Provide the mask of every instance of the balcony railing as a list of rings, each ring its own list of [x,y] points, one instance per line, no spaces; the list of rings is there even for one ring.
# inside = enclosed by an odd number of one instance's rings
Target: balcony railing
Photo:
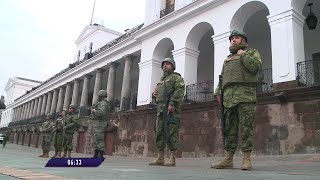
[[[317,60],[310,60],[302,62],[297,63],[297,78],[298,86],[316,86],[320,85],[320,59],[315,59]]]
[[[194,84],[188,85],[186,87],[186,97],[185,97],[188,102],[200,102],[213,101],[213,80],[209,81]]]
[[[186,94],[185,99],[189,102],[200,102],[213,101],[214,97],[213,96],[214,89],[213,88],[213,81],[211,80],[209,81],[204,82],[188,85],[186,87]],[[261,93],[268,92],[272,91],[272,83],[273,85],[272,76],[272,69],[270,68],[268,69],[264,69],[259,72],[259,81],[257,85],[257,93]]]
[[[166,15],[174,11],[174,8],[175,4],[171,4],[171,5],[160,11],[160,18],[161,18]]]
[[[270,92],[272,91],[272,86],[273,82],[272,77],[272,68],[267,68],[269,69],[263,69],[259,72],[259,76],[257,77],[259,77],[257,87],[257,93],[261,93]]]

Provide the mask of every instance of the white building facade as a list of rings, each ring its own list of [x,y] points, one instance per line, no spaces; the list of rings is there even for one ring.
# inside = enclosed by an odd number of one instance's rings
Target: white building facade
[[[142,106],[148,104],[152,101],[151,94],[156,84],[162,75],[161,62],[165,57],[173,57],[176,62],[176,69],[184,78],[187,86],[198,83],[212,81],[214,89],[218,83],[218,76],[221,71],[223,61],[229,53],[229,32],[234,29],[243,30],[247,33],[249,46],[258,49],[262,57],[264,70],[269,70],[271,83],[278,83],[296,80],[299,75],[297,63],[312,59],[320,50],[317,44],[320,40],[319,26],[314,30],[310,30],[306,27],[305,18],[309,12],[307,5],[311,1],[319,8],[319,1],[311,0],[189,0],[147,0],[145,23],[129,30],[121,35],[115,32],[108,31],[109,36],[102,36],[94,35],[105,30],[98,26],[98,30],[91,25],[85,29],[77,40],[78,50],[85,49],[92,41],[93,45],[91,58],[82,60],[87,50],[74,60],[75,63],[45,82],[35,89],[14,101],[11,106],[14,110],[12,114],[13,122],[42,116],[47,113],[57,113],[71,104],[78,106],[82,112],[86,113],[86,109],[97,102],[97,94],[100,89],[107,89],[109,101],[113,103],[114,107],[123,110],[129,110],[136,106]],[[313,11],[320,18],[319,9]],[[103,44],[101,48],[96,47]]]
[[[28,91],[37,86],[41,84],[42,82],[34,80],[18,77],[12,77],[14,78],[9,78],[5,88],[6,94],[5,102],[6,106],[6,109],[2,111],[0,126],[1,127],[6,127],[12,121],[13,111],[12,105],[14,104],[15,99],[16,99],[24,94]]]

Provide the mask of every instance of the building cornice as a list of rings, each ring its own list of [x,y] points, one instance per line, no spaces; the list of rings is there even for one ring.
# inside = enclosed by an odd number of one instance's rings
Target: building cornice
[[[96,69],[105,66],[108,62],[115,61],[111,59],[106,61],[107,58],[113,57],[119,59],[121,59],[123,55],[137,51],[141,49],[141,42],[136,41],[133,37],[130,37],[120,42],[106,50],[98,54],[92,58],[83,62],[75,67],[63,73],[46,83],[33,90],[27,94],[24,95],[12,103],[12,107],[14,108],[23,103],[24,103],[41,95],[57,88],[67,83],[72,81],[77,78],[92,72]],[[130,52],[126,51],[130,50]]]
[[[77,39],[75,43],[78,44],[94,34],[96,32],[99,30],[109,33],[119,36],[123,35],[123,33],[118,32],[104,27],[102,26],[93,26],[90,25],[86,26]],[[93,31],[91,31],[87,34],[84,37],[84,35],[88,30],[92,29],[91,30]]]
[[[231,0],[210,0],[212,1],[204,0],[198,0],[194,2],[193,2],[186,6],[163,17],[153,23],[146,26],[136,33],[135,37],[136,39],[141,41],[148,38],[153,35],[159,32],[159,30],[163,31],[172,27],[173,26],[181,23],[186,19],[190,18],[191,15],[195,16],[215,7],[216,7]]]

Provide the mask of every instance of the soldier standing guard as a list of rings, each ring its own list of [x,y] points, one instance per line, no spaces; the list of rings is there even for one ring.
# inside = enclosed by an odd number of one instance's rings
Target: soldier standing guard
[[[175,61],[171,58],[165,58],[162,62],[163,75],[160,80],[152,95],[156,100],[157,106],[156,133],[156,144],[158,151],[158,156],[156,160],[148,165],[154,165],[175,166],[176,152],[179,146],[179,138],[180,116],[180,106],[184,95],[185,87],[184,81],[179,73],[174,72],[175,68]],[[170,158],[168,162],[164,162],[164,150],[167,144],[170,150]]]
[[[98,93],[98,98],[99,96],[98,103],[92,108],[91,113],[91,121],[93,132],[95,147],[94,155],[93,158],[103,158],[105,147],[104,136],[105,128],[109,122],[111,120],[109,119],[110,107],[109,103],[107,100],[107,92],[104,90],[100,90]]]
[[[42,146],[43,154],[38,157],[41,157],[48,158],[49,156],[50,146],[51,142],[51,138],[53,130],[51,119],[52,119],[52,114],[50,113],[46,115],[46,120],[42,125],[40,132],[42,133],[43,140],[42,142]]]
[[[2,145],[3,143],[3,148],[5,148],[6,144],[9,139],[9,135],[7,131],[6,130],[3,136],[3,140]]]
[[[214,94],[219,104],[221,100],[221,88],[223,93],[223,99],[226,141],[225,150],[226,152],[223,160],[216,164],[211,165],[212,168],[220,169],[231,168],[233,167],[233,157],[237,147],[238,135],[239,127],[242,133],[242,145],[241,149],[244,154],[241,170],[251,170],[251,159],[253,131],[253,121],[255,117],[256,101],[256,88],[258,77],[258,73],[260,70],[262,64],[260,54],[256,49],[248,48],[247,37],[245,33],[241,31],[233,30],[229,37],[230,43],[229,49],[231,53],[224,62],[221,75],[223,79],[222,83],[222,87],[218,86]]]
[[[63,142],[63,147],[64,153],[62,157],[63,158],[68,157],[66,158],[71,158],[71,151],[73,150],[73,146],[72,142],[73,140],[73,136],[76,131],[78,127],[78,117],[76,113],[76,106],[74,105],[69,105],[68,112],[68,114],[65,120],[65,125],[63,128],[64,133]]]
[[[63,110],[60,114],[58,119],[54,122],[54,131],[55,133],[54,140],[55,154],[50,158],[56,158],[56,157],[60,158],[63,146],[63,130],[65,119],[65,110]]]

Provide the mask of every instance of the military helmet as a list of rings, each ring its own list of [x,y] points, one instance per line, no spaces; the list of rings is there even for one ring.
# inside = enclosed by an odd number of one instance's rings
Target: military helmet
[[[174,71],[176,68],[175,61],[171,58],[166,58],[162,61],[161,68],[163,68],[163,66],[164,62],[168,62],[172,64],[173,68]]]
[[[52,115],[53,114],[49,113],[45,116],[48,117],[50,119],[52,119]]]
[[[74,105],[69,105],[69,108],[73,108],[75,110],[78,108]]]
[[[229,41],[231,41],[231,37],[236,36],[240,36],[244,38],[247,43],[248,41],[247,40],[247,36],[243,31],[237,30],[233,30],[230,35],[229,37]]]
[[[107,91],[105,90],[101,90],[98,92],[98,96],[101,97],[107,97]]]

